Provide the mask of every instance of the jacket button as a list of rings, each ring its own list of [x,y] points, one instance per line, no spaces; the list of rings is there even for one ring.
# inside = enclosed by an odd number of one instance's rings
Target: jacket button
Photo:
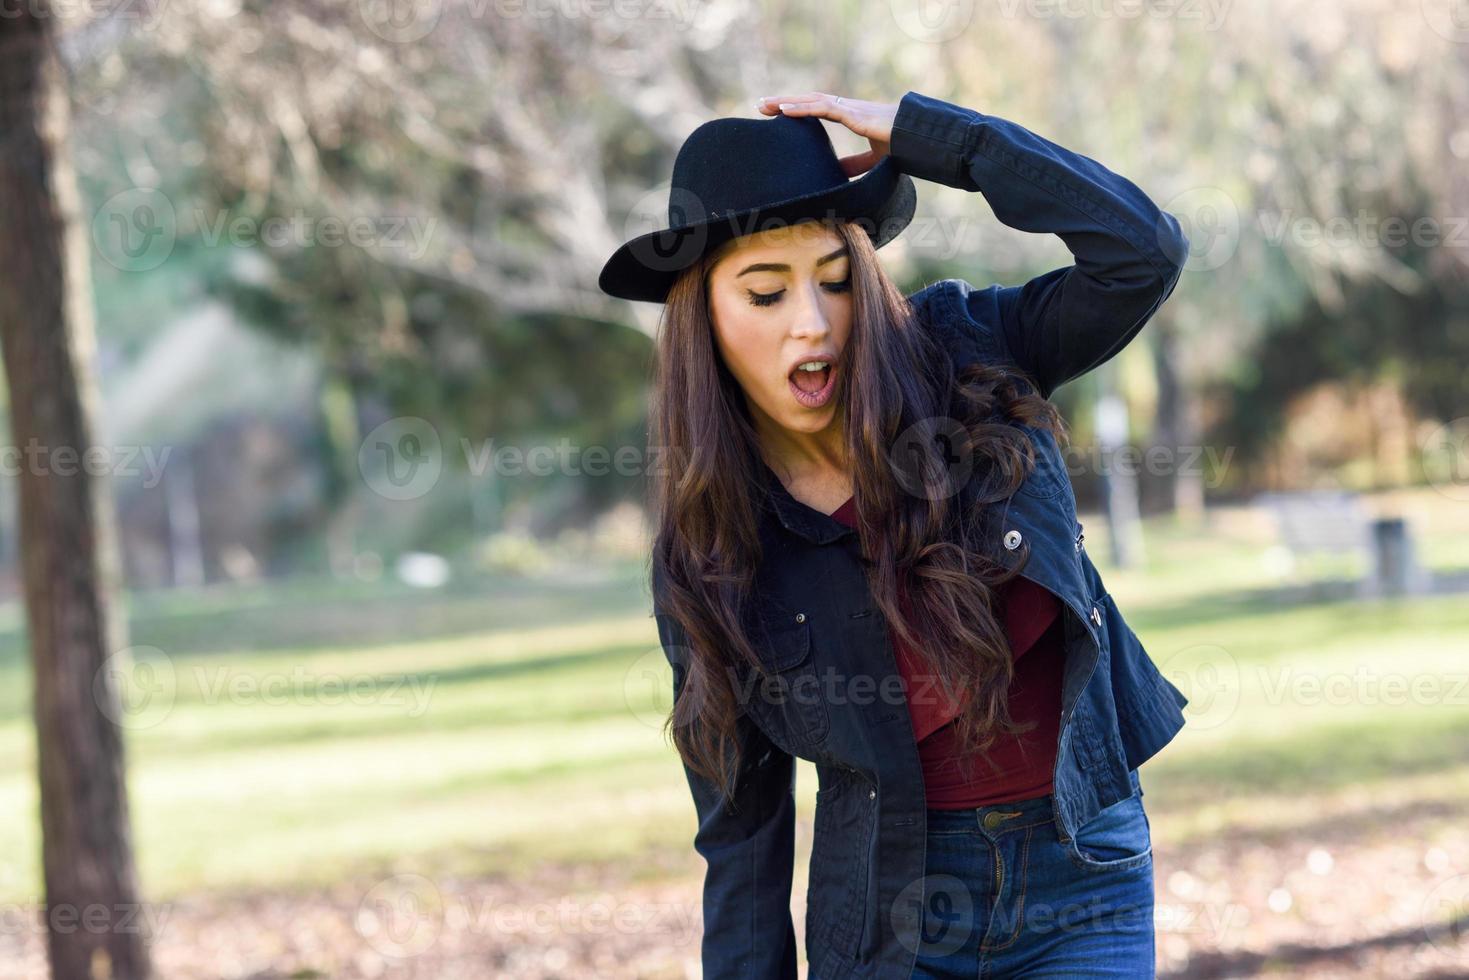
[[[1098,607],[1094,605],[1091,612],[1091,620],[1099,627],[1102,623],[1102,616]]]
[[[869,799],[875,799],[877,794],[874,788],[869,791]]]
[[[1004,546],[1007,550],[1015,550],[1020,546],[1022,539],[1021,533],[1017,530],[1012,529],[1006,532],[1003,540]]]
[[[798,623],[804,623],[806,618],[804,613],[797,613],[794,620]]]

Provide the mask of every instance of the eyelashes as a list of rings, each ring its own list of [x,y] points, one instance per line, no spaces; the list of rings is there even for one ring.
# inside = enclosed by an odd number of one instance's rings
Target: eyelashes
[[[757,307],[768,307],[779,301],[785,290],[783,289],[773,293],[763,294],[747,289],[750,303]],[[846,293],[851,289],[851,279],[849,275],[847,278],[839,282],[822,284],[822,288],[831,293],[835,294]]]

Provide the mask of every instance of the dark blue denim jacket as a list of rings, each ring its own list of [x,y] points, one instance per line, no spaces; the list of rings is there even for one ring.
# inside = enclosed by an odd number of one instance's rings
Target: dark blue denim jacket
[[[804,925],[810,977],[907,978],[915,963],[919,917],[926,839],[925,791],[917,749],[885,621],[870,599],[854,530],[794,498],[765,466],[768,499],[752,625],[770,679],[743,690],[739,732],[745,763],[733,800],[724,800],[709,783],[684,767],[699,817],[694,847],[705,858],[703,968],[706,980],[797,977],[797,946],[790,909],[795,829],[794,757],[814,761],[819,781]],[[1107,360],[1130,341],[1173,290],[1190,244],[1177,223],[1130,181],[1011,122],[909,91],[900,102],[889,150],[904,173],[983,194],[997,218],[1013,228],[1060,235],[1076,261],[1018,286],[978,288],[955,278],[931,284],[909,297],[925,323],[942,338],[954,362],[1011,364],[1033,378],[1042,396]],[[1160,673],[1118,609],[1085,549],[1066,462],[1050,433],[1023,426],[1036,445],[1038,464],[1015,495],[993,508],[994,532],[1027,577],[1060,597],[1066,611],[1061,730],[1053,779],[1054,817],[1063,843],[1103,808],[1140,791],[1133,771],[1170,741],[1184,724],[1185,696]],[[659,606],[659,574],[655,568],[652,594],[660,639],[675,673],[675,698],[683,675],[686,634]],[[741,681],[757,676],[740,664]]]

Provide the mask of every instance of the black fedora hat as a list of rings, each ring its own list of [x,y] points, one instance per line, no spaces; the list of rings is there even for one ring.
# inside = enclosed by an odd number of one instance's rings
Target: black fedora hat
[[[856,222],[879,248],[897,236],[911,222],[917,202],[912,178],[900,172],[890,154],[856,179],[846,177],[825,127],[816,116],[777,116],[755,119],[728,116],[703,123],[688,136],[676,156],[670,186],[667,227],[637,236],[619,247],[600,271],[599,286],[606,294],[623,299],[662,303],[678,275],[713,248],[740,236],[813,219],[831,218]]]

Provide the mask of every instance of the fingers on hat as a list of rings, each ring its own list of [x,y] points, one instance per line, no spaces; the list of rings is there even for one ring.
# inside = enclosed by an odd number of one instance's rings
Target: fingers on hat
[[[835,104],[835,97],[826,95],[822,93],[807,93],[773,96],[764,98],[761,102],[765,110],[788,111],[797,112],[808,111],[826,106]]]

